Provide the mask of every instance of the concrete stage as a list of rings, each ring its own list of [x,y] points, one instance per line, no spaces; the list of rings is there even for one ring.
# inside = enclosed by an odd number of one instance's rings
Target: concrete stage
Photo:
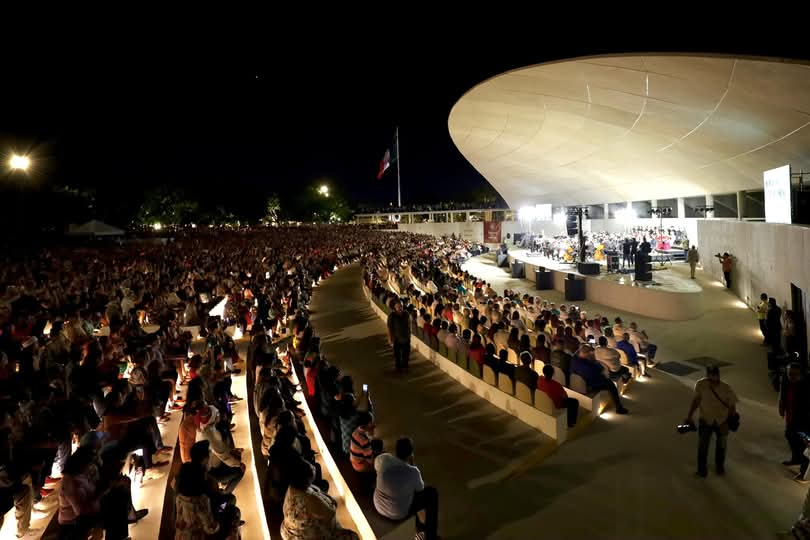
[[[508,255],[510,266],[515,260],[524,264],[526,278],[534,282],[534,273],[539,265],[552,272],[554,290],[565,292],[565,280],[568,274],[573,274],[585,279],[585,293],[588,301],[614,307],[618,309],[664,320],[691,320],[699,317],[705,312],[703,289],[696,281],[669,270],[669,264],[662,269],[658,263],[653,264],[653,282],[635,282],[632,274],[605,274],[605,266],[601,265],[602,272],[598,275],[583,275],[576,271],[576,265],[558,262],[538,254],[531,254],[527,249],[509,250]]]

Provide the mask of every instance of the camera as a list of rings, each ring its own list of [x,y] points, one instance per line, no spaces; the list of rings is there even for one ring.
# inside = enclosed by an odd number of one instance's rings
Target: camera
[[[688,421],[688,423],[677,425],[676,429],[679,434],[684,434],[690,432],[694,432],[698,430],[694,423]]]

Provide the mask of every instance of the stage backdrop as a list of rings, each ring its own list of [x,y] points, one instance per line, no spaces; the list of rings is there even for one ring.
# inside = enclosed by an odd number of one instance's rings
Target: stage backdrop
[[[484,221],[484,242],[488,244],[500,244],[502,235],[501,228],[501,222],[489,221]]]

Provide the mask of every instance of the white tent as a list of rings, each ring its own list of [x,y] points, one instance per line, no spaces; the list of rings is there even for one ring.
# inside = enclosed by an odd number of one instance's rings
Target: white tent
[[[124,231],[115,227],[97,220],[91,220],[84,224],[76,226],[75,225],[71,225],[68,232],[69,235],[80,236],[120,236],[125,234]]]

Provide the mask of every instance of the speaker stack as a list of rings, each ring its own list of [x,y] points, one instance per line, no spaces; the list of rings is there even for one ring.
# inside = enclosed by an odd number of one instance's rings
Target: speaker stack
[[[645,282],[652,281],[652,265],[649,253],[638,252],[635,257],[635,280]]]

